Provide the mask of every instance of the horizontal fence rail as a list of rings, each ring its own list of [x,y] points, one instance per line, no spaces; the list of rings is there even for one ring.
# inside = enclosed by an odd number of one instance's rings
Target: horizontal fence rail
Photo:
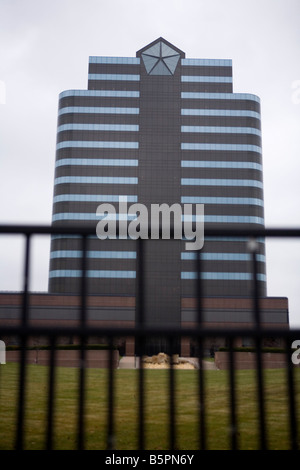
[[[282,338],[285,344],[287,365],[286,372],[289,419],[290,448],[294,450],[298,448],[297,407],[295,396],[295,369],[290,359],[292,339],[300,338],[300,330],[269,328],[262,327],[257,270],[257,258],[254,243],[252,253],[253,288],[251,293],[253,309],[253,328],[227,328],[220,333],[220,329],[206,326],[203,319],[203,291],[201,279],[201,251],[199,251],[195,263],[198,276],[195,280],[197,296],[197,317],[196,326],[192,328],[171,327],[167,329],[146,326],[144,317],[145,299],[144,294],[145,284],[144,245],[148,240],[140,238],[132,242],[137,244],[136,279],[135,326],[127,327],[119,325],[107,327],[91,327],[87,321],[87,287],[88,280],[85,274],[87,269],[87,243],[88,237],[95,234],[95,229],[75,226],[41,226],[1,225],[0,234],[7,235],[23,235],[26,241],[25,247],[21,314],[20,323],[14,326],[0,322],[0,339],[5,336],[15,335],[19,337],[21,350],[18,389],[18,398],[15,441],[14,448],[19,450],[24,448],[27,370],[26,362],[28,351],[28,338],[41,336],[48,338],[50,349],[47,401],[46,449],[53,450],[55,395],[56,344],[60,337],[75,336],[80,339],[80,359],[78,393],[77,449],[81,450],[85,448],[86,433],[85,414],[87,402],[86,389],[86,343],[91,336],[100,336],[108,338],[109,346],[107,433],[106,441],[108,450],[115,449],[115,371],[113,367],[113,339],[121,336],[134,338],[137,349],[142,357],[145,341],[148,337],[164,337],[169,345],[169,350],[173,351],[175,338],[191,337],[196,343],[199,363],[198,374],[199,401],[198,414],[198,448],[203,450],[208,448],[206,403],[209,398],[206,394],[206,375],[202,365],[205,339],[221,336],[227,339],[230,359],[229,376],[229,399],[231,440],[230,445],[232,450],[239,449],[239,434],[237,413],[236,376],[234,342],[237,337],[250,337],[254,341],[256,354],[256,370],[257,398],[259,417],[259,447],[263,450],[268,449],[264,380],[262,358],[262,342],[265,337]],[[29,290],[31,245],[32,235],[53,235],[56,234],[74,234],[82,236],[82,273],[80,289],[80,318],[77,326],[38,326],[29,322]],[[223,237],[246,237],[253,240],[259,237],[265,238],[300,239],[300,229],[218,229],[206,228],[204,236]],[[176,433],[176,375],[172,363],[168,372],[169,403],[168,408],[168,428],[169,450],[177,449],[178,437]],[[145,400],[146,384],[144,368],[141,361],[138,373],[138,415],[137,419],[138,449],[143,450],[146,446],[145,415]],[[171,227],[171,239],[174,235],[174,231]]]

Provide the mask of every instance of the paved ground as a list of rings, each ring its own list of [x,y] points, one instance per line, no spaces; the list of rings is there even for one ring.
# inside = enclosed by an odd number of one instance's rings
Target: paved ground
[[[204,369],[217,370],[218,370],[215,364],[215,362],[209,361],[204,361],[206,360],[202,361],[203,367]]]
[[[139,368],[140,361],[140,357],[129,356],[125,356],[123,357],[122,357],[119,363],[119,369],[132,369]],[[206,369],[217,370],[217,369],[214,362],[204,360],[202,363],[203,365],[203,369]],[[198,368],[198,359],[196,358],[179,358],[185,360],[193,364]]]
[[[120,361],[119,364],[119,369],[134,369],[138,367],[139,365],[139,358],[132,356],[123,356]]]

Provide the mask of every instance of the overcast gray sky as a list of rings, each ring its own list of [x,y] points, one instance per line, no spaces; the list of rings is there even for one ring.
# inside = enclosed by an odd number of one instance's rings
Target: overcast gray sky
[[[188,58],[229,58],[233,60],[233,91],[257,94],[261,98],[262,114],[265,214],[266,227],[300,227],[300,26],[300,0],[294,0],[85,0],[0,0],[0,223],[51,224],[55,153],[58,94],[65,89],[87,89],[88,56],[135,56],[136,51],[161,36],[183,50]],[[300,241],[267,241],[268,296],[287,296],[289,300],[291,325],[300,327]],[[20,239],[0,238],[0,290],[18,290],[22,288],[20,273],[22,267],[21,256],[23,245]],[[49,239],[37,239],[34,245],[32,290],[47,290]]]

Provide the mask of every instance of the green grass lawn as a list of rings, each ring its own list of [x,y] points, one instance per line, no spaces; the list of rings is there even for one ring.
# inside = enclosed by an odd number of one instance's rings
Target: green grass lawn
[[[230,432],[229,379],[227,371],[213,370],[205,370],[205,405],[207,432],[207,444],[210,449],[230,449]],[[168,425],[169,407],[168,370],[145,370],[145,416],[146,448],[168,450],[169,446]],[[138,443],[138,370],[115,370],[115,445],[118,450],[137,449]],[[198,448],[198,423],[199,409],[198,372],[193,370],[175,370],[176,394],[176,448],[183,450],[194,450]],[[74,368],[56,368],[54,449],[72,449],[76,448],[78,370]],[[25,449],[45,449],[45,434],[47,415],[48,367],[30,364],[27,368],[25,443]],[[285,369],[264,370],[265,397],[266,401],[268,447],[272,449],[290,449],[290,439],[288,423],[288,408]],[[86,449],[106,449],[107,405],[108,401],[107,390],[108,372],[103,369],[88,369],[86,373],[85,444]],[[255,371],[236,371],[237,384],[238,444],[241,449],[257,449],[259,445]],[[13,363],[0,366],[0,449],[14,449],[17,412],[18,365]],[[296,399],[298,404],[300,399],[300,370],[295,369]]]

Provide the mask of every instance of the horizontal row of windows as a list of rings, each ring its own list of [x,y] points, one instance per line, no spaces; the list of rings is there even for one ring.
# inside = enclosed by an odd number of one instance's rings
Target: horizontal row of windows
[[[51,240],[68,240],[81,239],[83,238],[79,235],[71,235],[67,234],[69,235],[51,235]],[[98,237],[95,235],[88,235],[87,238],[88,240],[92,240],[97,239],[98,241]]]
[[[57,130],[58,133],[64,131],[74,130],[95,131],[131,131],[139,131],[139,125],[119,124],[64,124],[60,126],[59,126]]]
[[[181,115],[196,116],[217,116],[240,117],[253,117],[259,119],[260,119],[260,115],[259,113],[255,111],[245,110],[237,110],[215,109],[181,109]]]
[[[232,242],[234,243],[239,242],[246,242],[246,243],[250,241],[250,239],[246,237],[226,237],[222,236],[218,237],[206,236],[204,238],[206,242],[220,242],[222,243],[227,242],[225,243]],[[70,239],[79,239],[83,238],[79,235],[51,235],[51,239],[53,240]],[[265,239],[261,237],[257,237],[255,242],[265,244]],[[99,238],[95,235],[90,235],[86,238],[91,239],[97,239]],[[122,239],[124,239],[123,236]]]
[[[56,161],[55,166],[58,167],[71,165],[80,166],[138,166],[138,160],[136,159],[91,159],[83,158],[85,159],[75,158],[67,158],[61,159]]]
[[[243,169],[252,169],[262,171],[262,165],[254,162],[247,162],[225,161],[209,161],[187,160],[182,160],[181,163],[181,167],[186,168],[220,168]]]
[[[67,158],[61,159],[56,161],[55,166],[58,167],[71,165],[80,166],[138,166],[138,160],[136,159],[91,159],[83,158],[85,159],[75,158]]]
[[[232,65],[232,60],[230,59],[203,59],[183,58],[185,59],[181,59],[181,65],[184,66],[215,66],[220,67],[227,66],[231,67]]]
[[[72,113],[82,114],[80,113],[95,114],[139,114],[139,108],[117,107],[93,107],[75,106],[73,107],[66,107],[59,109],[58,114],[59,115]]]
[[[67,90],[60,93],[59,96],[60,99],[67,97],[73,96],[88,97],[116,97],[135,98],[139,98],[141,92],[137,91],[114,90]]]
[[[89,63],[98,64],[125,64],[140,65],[140,58],[134,57],[98,56],[89,56]],[[232,67],[232,59],[201,59],[185,58],[181,60],[182,66],[216,66],[220,67],[227,66]]]
[[[249,238],[245,237],[223,237],[221,236],[219,237],[205,236],[205,240],[211,242],[249,242],[250,240]],[[265,243],[265,239],[261,237],[257,237],[255,240],[259,243]]]
[[[139,131],[139,125],[119,124],[81,124],[65,124],[58,127],[57,132],[72,130],[101,131],[135,131],[135,132]],[[249,127],[237,127],[215,126],[181,126],[181,132],[198,133],[221,133],[244,134],[253,134],[261,136],[260,130],[255,128]]]
[[[181,178],[181,185],[204,186],[235,186],[250,187],[254,187],[263,188],[263,183],[257,180],[235,179],[219,179],[199,178]]]
[[[85,176],[79,177],[81,176],[65,176],[56,178],[55,177],[54,183],[55,185],[59,184],[70,183],[76,183],[97,184],[138,184],[138,178],[134,177],[101,177]]]
[[[181,94],[181,98],[186,99],[216,99],[220,100],[224,99],[229,100],[248,100],[255,101],[259,103],[260,103],[260,98],[257,96],[252,94],[244,93],[217,93],[195,92],[182,92]]]
[[[56,167],[72,165],[83,166],[138,166],[138,159],[112,159],[105,158],[107,159],[69,158],[65,158],[56,161],[55,165]],[[262,171],[262,165],[254,162],[214,161],[183,160],[181,163],[181,167],[186,168],[220,168],[243,169],[252,169]]]
[[[201,260],[222,261],[251,261],[251,254],[247,253],[201,253]],[[185,252],[181,253],[181,260],[197,260],[197,253],[193,252]],[[265,262],[265,256],[257,254],[256,257],[257,261],[261,262]]]
[[[70,107],[64,107],[59,109],[58,115],[73,113],[98,114],[139,114],[139,108],[133,107],[103,107],[81,106],[72,106]],[[211,109],[187,109],[183,108],[181,111],[181,115],[208,116],[249,117],[260,119],[260,115],[258,112],[247,110],[233,110]]]
[[[63,194],[54,196],[53,201],[54,203],[61,202],[119,202],[122,196],[118,195],[103,195],[95,194],[97,195],[79,194]],[[137,202],[138,198],[135,194],[126,196],[128,202],[133,202],[133,203]]]
[[[245,280],[247,281],[252,280],[252,273],[226,272],[201,272],[201,278],[205,280]],[[120,270],[87,270],[85,275],[89,278],[136,278],[136,271]],[[69,270],[51,270],[48,277],[52,278],[62,277],[79,278],[83,275],[81,270]],[[181,272],[181,279],[198,279],[198,272]],[[266,276],[263,274],[258,274],[256,278],[260,281],[266,281]]]
[[[106,56],[90,56],[89,59],[89,63],[98,64],[130,64],[139,65],[140,63],[140,58],[132,57],[120,57],[112,56],[114,57]]]
[[[125,141],[127,142],[111,141],[64,141],[57,144],[56,149],[58,150],[62,148],[122,148],[139,149],[139,142],[131,142]]]
[[[138,184],[138,178],[134,177],[104,177],[82,176],[65,176],[55,178],[54,184],[74,183],[101,184]],[[236,179],[225,179],[185,178],[181,178],[181,185],[210,186],[237,186],[254,187],[263,188],[263,185],[261,181],[254,180]]]
[[[181,132],[198,133],[220,133],[243,134],[254,134],[260,136],[261,136],[261,131],[258,129],[250,127],[236,127],[216,126],[181,126]]]
[[[134,74],[88,74],[88,79],[91,80],[110,80],[119,81],[117,80],[126,81],[139,81],[140,79],[140,75]]]
[[[181,150],[197,150],[220,151],[235,151],[256,152],[261,153],[261,147],[255,145],[241,144],[226,144],[206,143],[181,143]]]
[[[229,280],[248,281],[252,280],[252,273],[228,272],[201,272],[201,278],[205,280]],[[181,279],[198,279],[198,273],[196,272],[181,272]],[[257,281],[266,281],[266,275],[262,274],[257,274]]]
[[[80,213],[64,212],[62,213],[57,213],[53,215],[52,220],[52,221],[65,220],[100,220],[105,217],[106,220],[119,220],[128,221],[136,219],[136,215],[120,214],[107,214],[101,213],[97,214],[93,212],[94,213],[88,213],[86,212]]]
[[[136,271],[119,270],[115,271],[111,270],[87,270],[85,275],[89,278],[136,278]],[[53,270],[49,272],[49,278],[64,277],[73,277],[77,278],[82,276],[82,270]]]
[[[124,142],[118,141],[62,141],[57,144],[56,149],[58,150],[62,148],[124,148],[139,149],[139,142],[134,142],[128,141]],[[196,150],[219,151],[237,151],[254,152],[261,153],[261,147],[255,145],[241,144],[227,144],[205,143],[181,143],[181,150]]]
[[[264,203],[262,199],[255,198],[223,197],[200,197],[184,196],[180,198],[182,204],[218,204],[241,205],[255,205],[263,207]],[[63,194],[54,196],[53,201],[54,203],[61,202],[119,202],[121,196],[117,195],[99,195],[77,194]],[[128,202],[137,202],[138,197],[134,195],[126,196]]]
[[[97,259],[136,259],[136,251],[86,251],[86,258]],[[60,258],[82,258],[83,251],[79,250],[59,250],[51,252],[50,257],[51,259]]]
[[[86,251],[86,258],[97,259],[136,259],[137,255],[136,251]],[[220,261],[251,261],[252,257],[249,253],[201,253],[201,260]],[[51,252],[50,257],[51,259],[62,258],[82,258],[83,254],[83,250],[57,250]],[[197,256],[197,253],[191,252],[182,252],[181,255],[181,260],[196,260]],[[261,262],[265,262],[265,255],[257,255],[257,261]]]
[[[255,145],[247,144],[227,144],[205,143],[181,143],[181,150],[197,150],[220,151],[237,151],[254,152],[261,153],[261,147]],[[57,144],[56,148],[58,150],[62,148],[72,147],[73,148],[124,148],[139,149],[139,142],[125,141],[67,141],[62,141]]]
[[[213,204],[246,205],[257,205],[263,207],[264,203],[262,199],[254,198],[231,197],[190,197],[184,196],[186,197],[181,197],[181,203],[185,204],[189,203],[202,204]]]
[[[232,77],[222,76],[181,76],[181,81],[184,82],[198,82],[217,83],[232,83]]]
[[[204,222],[207,223],[240,223],[251,224],[251,223],[264,225],[264,219],[260,217],[254,216],[241,216],[223,215],[217,216],[219,215],[205,215],[204,217]],[[196,222],[196,221],[200,221],[200,223],[203,219],[201,216],[197,217],[198,216],[187,217],[183,216],[184,221],[188,221],[191,219]]]
[[[105,220],[119,220],[128,221],[136,219],[136,215],[129,215],[125,213],[118,214],[90,213],[86,212],[80,213],[65,212],[61,213],[57,213],[52,216],[52,221],[65,220],[98,220],[105,217]],[[204,215],[204,222],[209,223],[247,223],[264,224],[264,219],[260,217],[252,216],[211,215]],[[183,222],[188,221],[203,221],[203,216],[184,216],[183,214],[182,219]]]

